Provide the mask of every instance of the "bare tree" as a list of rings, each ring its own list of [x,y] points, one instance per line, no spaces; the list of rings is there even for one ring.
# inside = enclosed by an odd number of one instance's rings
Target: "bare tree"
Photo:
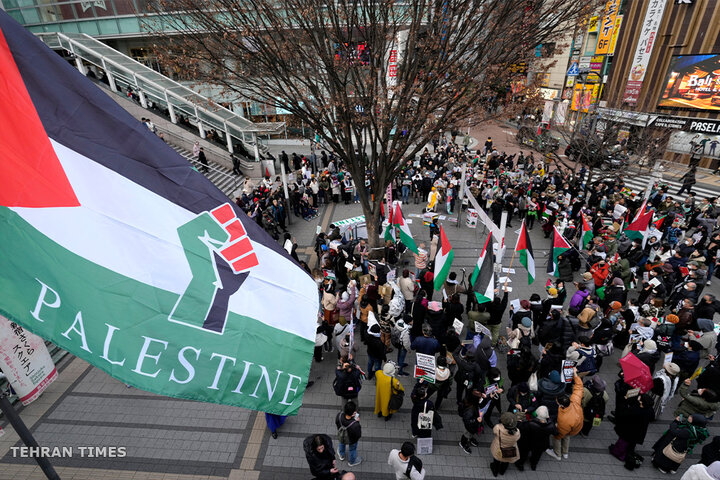
[[[364,185],[366,171],[371,171],[375,179],[369,196],[363,188],[358,188],[371,246],[379,242],[380,206],[387,185],[402,171],[408,158],[418,154],[437,132],[473,118],[474,123],[513,101],[507,89],[511,65],[530,60],[535,46],[554,40],[568,27],[588,15],[601,2],[558,0],[333,0],[157,0],[160,14],[152,28],[161,36],[157,46],[162,59],[187,78],[216,83],[246,98],[285,109],[316,131],[323,140],[345,163],[357,187]],[[174,29],[184,35],[167,34]]]

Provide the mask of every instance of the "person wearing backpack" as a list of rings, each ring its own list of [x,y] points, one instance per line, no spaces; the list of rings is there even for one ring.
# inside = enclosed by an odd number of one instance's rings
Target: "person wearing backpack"
[[[346,403],[352,401],[357,406],[358,394],[362,387],[362,372],[357,366],[352,363],[345,361],[340,368],[335,371],[335,379],[333,382],[333,387],[335,394],[342,398]]]
[[[609,397],[606,391],[606,383],[599,375],[595,375],[585,383],[583,391],[583,398],[581,404],[583,408],[584,421],[581,435],[587,437],[593,426],[600,423],[604,416],[606,407]]]
[[[415,446],[410,442],[404,442],[399,450],[395,448],[389,452],[388,463],[393,469],[397,480],[402,480],[406,479],[415,480],[424,480],[426,473],[421,460],[415,454]]]
[[[574,351],[578,356],[576,365],[579,377],[591,376],[595,375],[597,371],[596,359],[597,353],[589,338],[585,336],[578,337],[578,342],[573,342],[567,351],[567,358],[570,359]]]
[[[359,465],[363,459],[357,456],[357,448],[358,442],[362,435],[361,425],[359,421],[359,416],[355,402],[349,401],[343,406],[343,411],[338,413],[335,420],[336,426],[338,430],[338,457],[341,461],[345,460],[346,452],[346,444],[347,446],[347,452],[348,466],[353,467]]]

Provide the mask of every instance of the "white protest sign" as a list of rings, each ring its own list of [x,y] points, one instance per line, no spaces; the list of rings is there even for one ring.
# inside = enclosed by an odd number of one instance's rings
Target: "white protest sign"
[[[422,378],[431,383],[435,383],[435,371],[436,367],[435,358],[433,355],[429,355],[418,353],[416,353],[416,357],[415,378]]]
[[[464,325],[461,320],[455,319],[453,323],[453,327],[455,331],[459,336],[461,332],[464,326]]]

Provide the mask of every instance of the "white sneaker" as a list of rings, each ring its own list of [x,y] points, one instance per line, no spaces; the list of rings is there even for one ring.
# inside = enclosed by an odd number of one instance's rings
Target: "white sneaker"
[[[561,460],[561,457],[556,454],[553,449],[547,449],[545,453],[552,457],[553,458],[559,461]]]
[[[709,286],[713,283],[711,281],[707,281],[706,284],[707,285]]]
[[[569,456],[567,453],[562,455],[563,459],[568,459],[569,457]]]
[[[358,457],[357,456],[355,463],[348,463],[349,466],[352,467],[359,465],[362,461],[362,458]]]
[[[346,460],[345,459],[345,456],[341,455],[338,452],[338,459],[342,461]]]

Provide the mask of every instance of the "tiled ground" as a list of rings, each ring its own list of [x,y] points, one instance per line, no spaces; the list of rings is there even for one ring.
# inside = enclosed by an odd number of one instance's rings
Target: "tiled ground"
[[[310,476],[302,449],[302,438],[313,433],[336,434],[333,420],[341,405],[331,388],[335,354],[327,354],[324,362],[312,366],[311,377],[316,383],[307,391],[300,415],[288,419],[277,440],[271,439],[262,415],[238,408],[176,400],[132,389],[72,356],[63,361],[59,380],[36,402],[20,411],[31,428],[40,444],[48,446],[126,446],[128,457],[123,459],[72,458],[52,460],[62,479],[199,479],[308,480]],[[630,478],[667,478],[649,466],[648,447],[665,431],[675,404],[650,428],[646,444],[638,450],[646,457],[645,465],[631,473],[607,453],[607,446],[616,439],[611,424],[606,422],[593,430],[589,438],[573,438],[569,460],[560,462],[544,457],[537,472],[519,472],[511,466],[506,476],[509,480],[522,477],[550,480],[560,475],[583,479]],[[409,402],[387,423],[373,416],[374,384],[366,381],[359,400],[363,435],[359,449],[364,462],[352,470],[363,480],[389,480],[394,478],[386,463],[389,450],[410,439],[409,420]],[[423,458],[430,479],[483,479],[492,477],[488,468],[490,434],[481,436],[481,446],[466,456],[457,444],[463,428],[454,408],[455,391],[441,411],[446,428],[434,434],[435,453]],[[26,459],[13,458],[8,447],[20,444],[11,427],[0,421],[7,432],[0,440],[0,480],[43,479],[43,475],[35,465]],[[446,221],[447,235],[456,252],[454,270],[465,267],[469,275],[487,231],[458,227]],[[532,233],[538,268],[538,279],[532,287],[527,286],[527,275],[518,268],[510,285],[515,289],[509,298],[527,298],[531,292],[542,293],[545,277],[542,273],[548,244],[537,227]],[[329,213],[309,223],[297,218],[291,229],[302,249],[312,244],[316,225],[359,215],[359,206],[338,204],[331,207]],[[416,239],[426,241],[427,231],[413,214],[420,213],[420,206],[410,205],[403,209]],[[610,385],[615,381],[616,361],[605,361],[603,375]],[[507,244],[513,246],[518,222],[508,232]],[[719,434],[718,419],[710,424],[711,434]],[[686,466],[697,461],[697,452],[686,461]],[[406,377],[401,380],[407,389],[411,388],[411,380]],[[504,258],[505,266],[510,262],[510,247]],[[717,294],[720,286],[714,285],[707,290]],[[342,468],[348,469],[346,462],[340,462]],[[363,352],[358,361],[366,361]],[[409,354],[409,364],[415,359]]]

